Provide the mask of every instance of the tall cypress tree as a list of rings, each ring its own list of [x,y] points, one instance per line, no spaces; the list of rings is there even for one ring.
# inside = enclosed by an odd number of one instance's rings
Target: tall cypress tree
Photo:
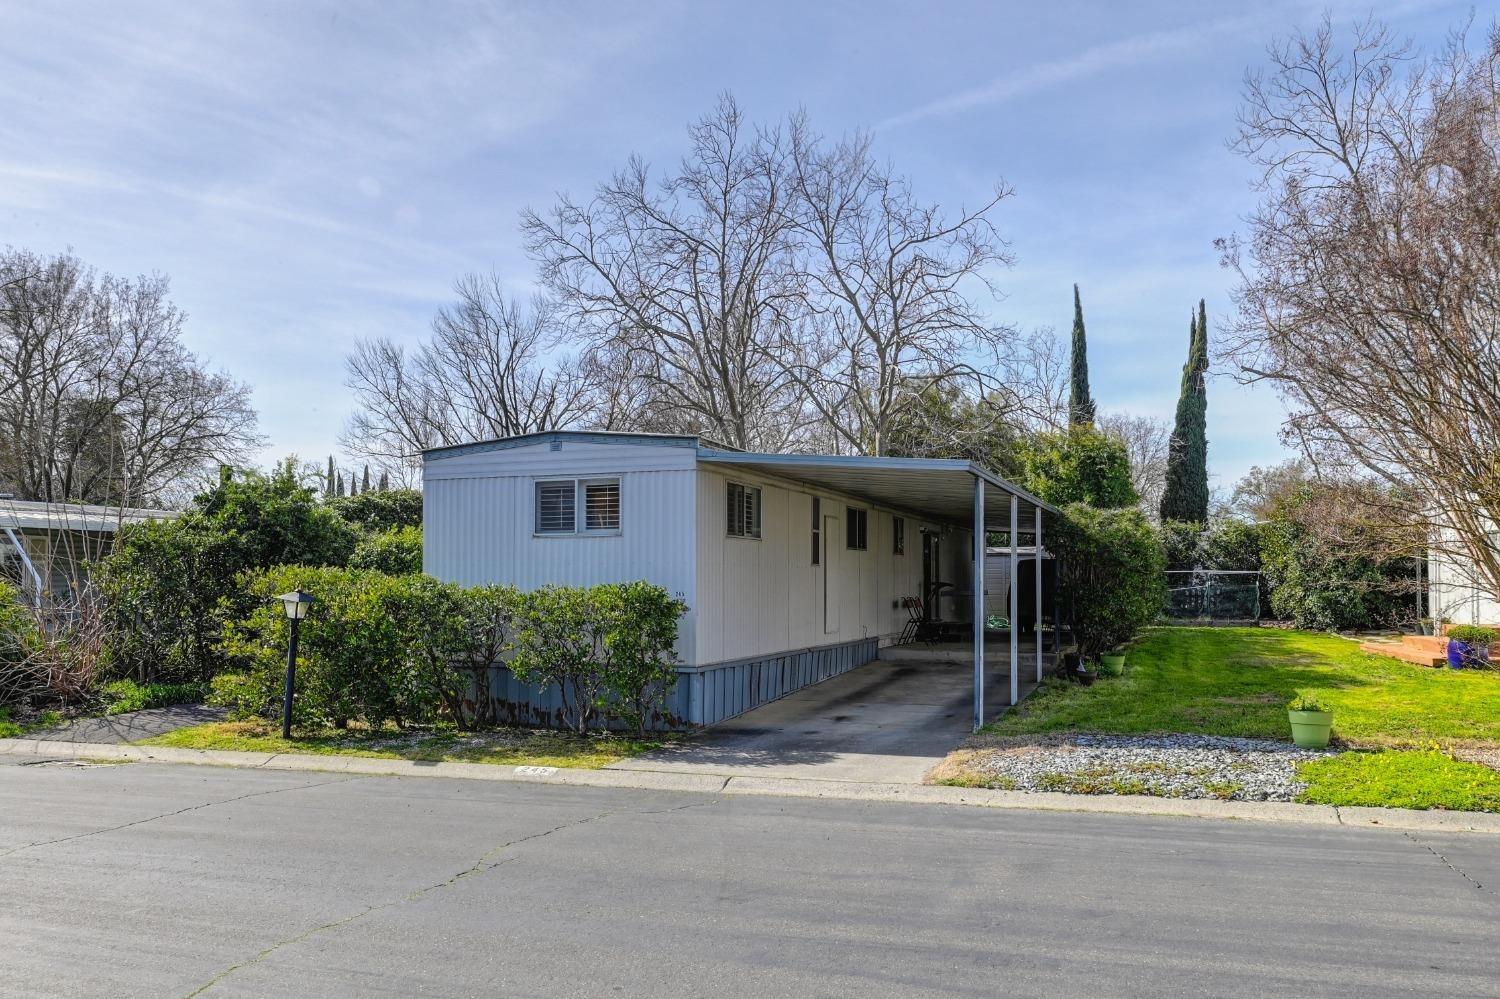
[[[1079,287],[1074,283],[1075,310],[1071,346],[1071,367],[1069,409],[1069,425],[1093,425],[1096,414],[1096,406],[1089,389],[1086,337]]]
[[[371,487],[370,471],[369,464],[363,465],[363,472],[360,489],[361,493],[366,493],[370,491]]]
[[[1197,315],[1191,320],[1189,354],[1183,372],[1174,430],[1170,442],[1165,486],[1160,507],[1161,519],[1205,523],[1208,518],[1209,493],[1207,470],[1206,404],[1206,373],[1209,367],[1205,303],[1200,299]]]
[[[330,454],[328,458],[327,469],[325,477],[324,496],[325,500],[333,497],[335,488],[335,468],[334,457]]]

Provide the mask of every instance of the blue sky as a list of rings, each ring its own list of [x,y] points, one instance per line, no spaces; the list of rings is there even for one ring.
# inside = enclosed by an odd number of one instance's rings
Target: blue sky
[[[873,127],[879,152],[912,177],[920,195],[948,205],[978,201],[1001,177],[1017,191],[996,217],[1019,262],[995,278],[1005,297],[989,306],[997,319],[1025,327],[1071,324],[1071,283],[1081,283],[1088,323],[1093,391],[1103,409],[1171,416],[1193,304],[1206,297],[1211,321],[1229,311],[1230,276],[1219,268],[1211,240],[1233,231],[1253,201],[1247,166],[1227,151],[1242,75],[1274,36],[1314,24],[1326,4],[849,2],[657,3],[54,3],[0,0],[0,242],[50,253],[69,248],[105,271],[170,274],[176,302],[189,312],[189,346],[253,386],[270,459],[291,452],[322,461],[350,410],[342,357],[360,335],[418,339],[461,272],[495,270],[518,292],[534,282],[515,225],[520,209],[547,206],[562,189],[582,195],[634,152],[661,164],[681,156],[685,125],[728,89],[755,118],[774,119],[803,106],[823,133]],[[1216,483],[1225,488],[1253,464],[1278,461],[1281,407],[1271,392],[1238,387],[1221,372],[1210,386],[1210,466]],[[1399,31],[1429,45],[1470,12],[1468,3],[1372,4]],[[1340,24],[1372,9],[1369,3],[1332,6]]]

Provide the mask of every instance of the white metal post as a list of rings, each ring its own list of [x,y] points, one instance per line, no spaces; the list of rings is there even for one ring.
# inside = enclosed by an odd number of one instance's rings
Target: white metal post
[[[1019,584],[1018,571],[1018,529],[1019,525],[1018,506],[1018,497],[1012,493],[1010,498],[1009,521],[1010,540],[1009,563],[1009,606],[1008,610],[1010,642],[1009,658],[1010,668],[1010,704],[1014,707],[1019,701],[1019,648],[1018,593]]]
[[[1041,683],[1043,676],[1043,637],[1042,633],[1043,611],[1043,518],[1041,506],[1036,506],[1035,511],[1035,527],[1034,540],[1035,562],[1035,602],[1036,683]]]
[[[974,730],[978,730],[984,723],[984,682],[985,606],[984,593],[986,550],[984,497],[985,480],[976,474],[973,508],[974,556],[974,578],[972,587],[974,614]]]

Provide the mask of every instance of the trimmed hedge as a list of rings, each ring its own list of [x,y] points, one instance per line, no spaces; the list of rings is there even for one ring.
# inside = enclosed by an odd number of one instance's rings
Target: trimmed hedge
[[[1162,608],[1165,598],[1164,568],[1165,557],[1160,537],[1137,508],[1102,510],[1075,503],[1067,507],[1048,545],[1058,556],[1060,595],[1072,614],[1073,629],[1080,656],[1087,662],[1133,638],[1140,628],[1151,622]]]
[[[362,539],[356,546],[349,560],[349,568],[374,570],[393,575],[418,574],[422,572],[423,549],[423,533],[420,527],[405,526],[392,529]]]
[[[300,588],[316,598],[299,632],[298,685],[293,722],[307,727],[428,723],[446,718],[465,729],[483,728],[496,721],[487,685],[492,665],[506,664],[519,679],[543,687],[554,685],[562,691],[564,725],[582,733],[607,720],[641,729],[663,718],[666,697],[674,680],[676,625],[687,605],[648,582],[609,584],[587,588],[546,587],[527,593],[503,586],[464,588],[420,575],[393,576],[367,569],[283,566],[246,577],[242,583],[256,603],[252,611],[226,624],[222,646],[235,671],[214,679],[211,700],[241,715],[268,713],[279,705],[290,626],[275,595]]]

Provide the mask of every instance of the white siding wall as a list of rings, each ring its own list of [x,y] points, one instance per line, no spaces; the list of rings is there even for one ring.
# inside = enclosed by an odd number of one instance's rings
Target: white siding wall
[[[695,451],[690,447],[564,440],[562,450],[553,452],[545,441],[523,447],[427,459],[424,468],[424,570],[440,579],[466,584],[505,583],[529,590],[545,584],[578,585],[646,579],[687,600],[691,609],[681,624],[678,649],[681,660],[691,663],[695,629],[693,535],[695,515]],[[618,476],[621,481],[621,532],[610,536],[535,536],[534,498],[537,479]]]
[[[738,471],[703,468],[698,472],[697,595],[697,663],[710,664],[873,637],[895,637],[909,616],[900,603],[902,597],[920,595],[922,528],[930,525],[906,515],[904,555],[893,555],[893,511],[809,486]],[[762,488],[761,540],[727,535],[727,485],[730,480]],[[940,540],[944,578],[967,590],[971,574],[970,533],[955,530]],[[820,496],[822,516],[836,518],[826,565],[811,565],[812,496]],[[846,507],[869,509],[867,550],[846,549]],[[839,601],[836,632],[824,631],[823,572],[834,571],[834,589]],[[943,614],[953,617],[953,602],[944,601]]]
[[[1434,553],[1429,560],[1429,586],[1430,614],[1437,619],[1445,617],[1458,624],[1500,625],[1500,601],[1479,583],[1470,563]]]

